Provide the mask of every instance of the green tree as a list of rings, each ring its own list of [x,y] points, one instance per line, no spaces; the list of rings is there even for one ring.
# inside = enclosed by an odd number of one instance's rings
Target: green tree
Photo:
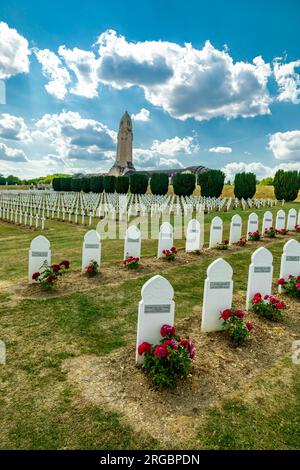
[[[2,175],[0,175],[0,185],[6,185],[6,178]]]
[[[189,196],[194,192],[196,185],[196,179],[195,174],[189,173],[181,173],[177,172],[173,178],[173,189],[175,194],[179,196]]]
[[[225,178],[225,174],[220,170],[214,169],[210,169],[203,172],[198,175],[198,182],[200,186],[201,190],[201,196],[210,197],[220,197],[222,193],[224,185]]]
[[[71,190],[75,192],[80,192],[81,190],[81,180],[82,179],[78,178],[73,177],[71,183]]]
[[[151,176],[150,185],[150,186],[152,194],[157,195],[164,195],[168,193],[169,178],[168,174],[162,173],[155,173]]]
[[[252,199],[256,192],[256,176],[254,173],[250,173],[242,172],[243,173],[238,173],[235,175],[234,184],[234,193],[236,197],[240,200],[240,199],[244,198],[245,200],[249,198]]]
[[[103,176],[99,175],[100,176],[93,176],[91,177],[90,186],[91,191],[95,193],[102,193],[103,191]]]
[[[21,184],[21,180],[17,177],[13,175],[9,175],[6,179],[7,184],[10,185],[17,185]]]
[[[59,177],[55,177],[57,178],[53,178],[52,182],[52,186],[55,192],[56,191],[61,191],[61,180],[63,180]]]
[[[274,180],[274,191],[276,199],[280,200],[284,199],[286,201],[292,201],[296,199],[298,194],[299,188],[299,176],[297,171],[290,171],[278,170],[275,175]]]
[[[267,177],[260,180],[259,185],[264,186],[273,186],[274,180],[275,179],[271,177]]]
[[[81,190],[85,192],[86,193],[90,192],[90,177],[82,177],[81,180]]]
[[[64,191],[71,191],[71,187],[72,179],[71,177],[62,177],[61,180],[61,190]]]
[[[103,179],[103,183],[104,189],[106,193],[114,193],[115,189],[115,180],[116,180],[115,176],[109,175],[105,175]]]
[[[124,194],[128,192],[129,186],[129,177],[127,176],[120,176],[116,178],[115,185],[115,189],[118,194]]]
[[[130,192],[133,194],[144,194],[147,192],[148,184],[148,176],[144,174],[139,173],[135,173],[130,176]]]

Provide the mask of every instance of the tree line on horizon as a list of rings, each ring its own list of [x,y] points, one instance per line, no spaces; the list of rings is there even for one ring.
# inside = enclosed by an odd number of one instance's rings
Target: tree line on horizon
[[[101,192],[125,194],[129,192],[132,194],[146,194],[149,184],[151,193],[155,195],[163,195],[167,194],[169,187],[169,178],[167,174],[158,172],[153,174],[150,179],[147,174],[139,173],[135,173],[129,176],[121,176],[117,177],[109,175],[101,176],[69,177],[64,176],[54,178],[52,182],[53,189],[57,191],[66,191],[103,193]],[[225,175],[221,170],[209,169],[199,174],[197,179],[195,174],[189,173],[176,173],[172,180],[174,194],[180,196],[189,196],[193,194],[197,183],[200,187],[201,196],[210,197],[220,197],[224,187]],[[275,175],[273,182],[275,197],[279,200],[292,201],[296,199],[300,188],[300,172],[296,171],[290,171],[278,170]],[[252,199],[256,192],[257,183],[256,174],[243,172],[235,175],[234,182],[234,195],[239,199]]]

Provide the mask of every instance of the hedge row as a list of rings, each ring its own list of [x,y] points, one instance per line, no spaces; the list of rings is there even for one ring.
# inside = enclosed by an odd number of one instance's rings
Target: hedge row
[[[105,192],[110,193],[116,192],[120,194],[126,194],[129,190],[133,194],[145,194],[147,190],[149,179],[148,175],[140,173],[135,173],[129,177],[125,176],[116,177],[107,175],[77,178],[63,177],[53,179],[53,189],[57,191],[79,191],[99,193]],[[294,171],[290,171],[278,170],[274,178],[274,187],[275,197],[280,200],[292,201],[297,198],[298,192],[300,188],[300,172]],[[198,175],[198,183],[201,189],[201,195],[207,197],[220,197],[224,188],[225,174],[220,170],[210,169]],[[240,173],[235,175],[234,186],[234,194],[238,199],[245,198],[243,199],[253,198],[256,192],[256,177],[254,173]],[[175,195],[184,196],[191,196],[196,186],[196,178],[194,174],[188,173],[177,173],[173,178],[173,187]],[[167,194],[169,185],[169,178],[167,174],[161,173],[155,173],[151,175],[150,183],[150,187],[152,194],[159,195],[163,195]]]

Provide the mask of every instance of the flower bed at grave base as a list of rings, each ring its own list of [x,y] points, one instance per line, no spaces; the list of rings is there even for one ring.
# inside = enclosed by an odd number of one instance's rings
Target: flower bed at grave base
[[[196,351],[193,342],[190,340],[180,338],[176,333],[175,327],[166,324],[161,327],[160,334],[162,338],[159,344],[151,344],[147,342],[142,342],[138,347],[138,352],[143,358],[142,368],[145,372],[155,387],[159,389],[167,388],[171,389],[175,388],[180,379],[185,379],[190,371],[191,367],[191,361],[196,357]]]
[[[67,372],[67,380],[73,385],[79,386],[84,401],[100,406],[110,411],[122,413],[131,426],[138,432],[143,431],[156,438],[166,445],[171,446],[175,436],[183,444],[191,440],[203,417],[213,405],[217,405],[225,397],[229,399],[242,395],[246,403],[253,404],[254,397],[274,393],[281,394],[283,386],[287,388],[292,381],[292,368],[276,369],[274,365],[290,355],[292,341],[300,335],[300,318],[297,310],[298,302],[289,299],[285,315],[284,325],[267,321],[250,312],[246,317],[256,325],[242,348],[231,347],[223,331],[210,334],[201,333],[199,325],[199,307],[186,319],[176,321],[177,327],[183,337],[192,337],[197,351],[193,364],[193,374],[187,376],[176,389],[160,391],[150,387],[148,379],[135,365],[135,341],[130,348],[122,348],[105,357],[85,356],[68,359],[63,363],[63,370]],[[244,301],[245,293],[241,292],[234,296],[234,305],[241,305]],[[271,382],[276,389],[260,388],[261,381],[255,381],[262,376],[265,383]]]
[[[278,285],[282,286],[282,290],[286,295],[294,297],[300,299],[300,276],[294,276],[290,275],[286,278],[280,278],[278,281]]]

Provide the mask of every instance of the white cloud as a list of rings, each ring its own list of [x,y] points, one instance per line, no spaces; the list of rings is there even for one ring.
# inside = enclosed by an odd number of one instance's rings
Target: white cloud
[[[235,63],[227,51],[220,51],[215,49],[208,40],[202,49],[193,48],[191,44],[186,44],[182,47],[175,43],[161,41],[129,42],[122,36],[118,36],[115,31],[110,30],[101,34],[98,39],[100,58],[98,72],[100,81],[120,89],[136,85],[144,89],[146,99],[152,104],[161,107],[172,116],[179,119],[186,119],[192,117],[200,121],[219,116],[233,118],[238,116],[249,117],[269,113],[270,97],[266,86],[268,78],[271,74],[270,65],[265,63],[261,57],[256,57],[252,63],[240,62]]]
[[[225,147],[220,146],[216,147],[213,147],[209,149],[209,152],[214,153],[227,154],[232,153],[232,148],[230,147]]]
[[[271,167],[264,165],[260,162],[253,162],[249,163],[241,162],[233,162],[225,165],[223,169],[222,169],[226,175],[227,179],[233,180],[236,173],[246,172],[250,172],[255,173],[258,179],[260,179],[271,176],[274,176],[277,170],[281,169],[286,170],[295,170],[300,171],[300,163],[292,162],[294,163],[286,163],[278,165],[274,167]]]
[[[12,162],[27,162],[28,160],[23,150],[12,148],[7,146],[3,143],[0,142],[0,160],[2,160]]]
[[[273,153],[273,154],[276,159],[289,160],[296,160],[300,161],[300,130],[292,130],[294,131],[281,132],[277,132],[271,135],[269,139],[269,148]]]
[[[54,96],[59,99],[63,99],[67,93],[68,90],[67,85],[71,82],[71,78],[69,73],[67,69],[62,66],[62,62],[58,56],[54,53],[47,49],[42,50],[36,50],[34,51],[38,61],[42,66],[42,71],[44,76],[50,80],[45,86],[46,91],[50,94]]]
[[[227,49],[221,51],[215,48],[208,40],[202,49],[194,48],[190,43],[182,46],[172,42],[158,41],[128,42],[124,36],[118,36],[114,30],[107,30],[99,36],[97,42],[99,55],[76,48],[72,50],[60,46],[58,52],[68,68],[75,73],[78,82],[68,91],[82,96],[93,97],[97,95],[97,88],[100,83],[108,85],[120,90],[134,86],[138,86],[144,90],[146,100],[154,106],[159,106],[173,117],[183,120],[191,118],[201,121],[220,116],[230,119],[238,116],[249,117],[270,113],[269,106],[271,100],[267,87],[267,81],[272,72],[270,66],[260,56],[253,59],[252,63],[242,62],[234,62]],[[60,59],[54,54],[47,50],[39,52],[47,56],[40,58],[44,73],[51,79],[47,87],[48,91],[56,96],[64,97],[67,91],[65,86],[70,82],[66,67],[62,67]]]
[[[32,132],[32,136],[36,139],[47,141],[52,145],[58,155],[67,160],[89,160],[102,161],[111,159],[111,151],[116,149],[116,132],[110,129],[100,122],[95,120],[82,118],[78,112],[64,111],[59,114],[46,114],[39,120],[35,124],[37,130]]]
[[[134,163],[137,168],[153,169],[161,167],[170,168],[176,167],[179,168],[184,168],[183,164],[175,157],[183,154],[188,155],[193,153],[198,148],[194,141],[193,137],[189,136],[182,138],[176,137],[162,141],[154,140],[150,148],[146,149],[140,148],[133,149],[134,157]]]
[[[85,51],[81,49],[75,48],[73,50],[67,49],[63,46],[60,46],[58,51],[60,56],[64,58],[65,62],[69,69],[73,71],[77,79],[76,85],[70,89],[70,93],[88,98],[92,98],[97,96],[98,78],[97,80],[96,66],[97,62],[94,53],[89,51]]]
[[[273,67],[275,79],[279,87],[280,92],[277,98],[278,101],[282,101],[291,102],[295,104],[300,104],[300,75],[295,69],[300,67],[300,60],[295,61],[288,63],[282,63],[280,59],[275,59]]]
[[[150,111],[144,108],[143,108],[136,114],[131,114],[133,115],[131,117],[133,121],[139,121],[148,122],[150,119]]]
[[[10,28],[5,22],[0,22],[0,79],[7,79],[14,75],[21,73],[29,73],[29,56],[31,52],[28,47],[28,41],[15,30],[17,29]]]
[[[18,117],[5,113],[0,114],[0,137],[10,140],[16,140],[20,141],[27,142],[31,140],[30,133],[26,124],[22,117]]]

